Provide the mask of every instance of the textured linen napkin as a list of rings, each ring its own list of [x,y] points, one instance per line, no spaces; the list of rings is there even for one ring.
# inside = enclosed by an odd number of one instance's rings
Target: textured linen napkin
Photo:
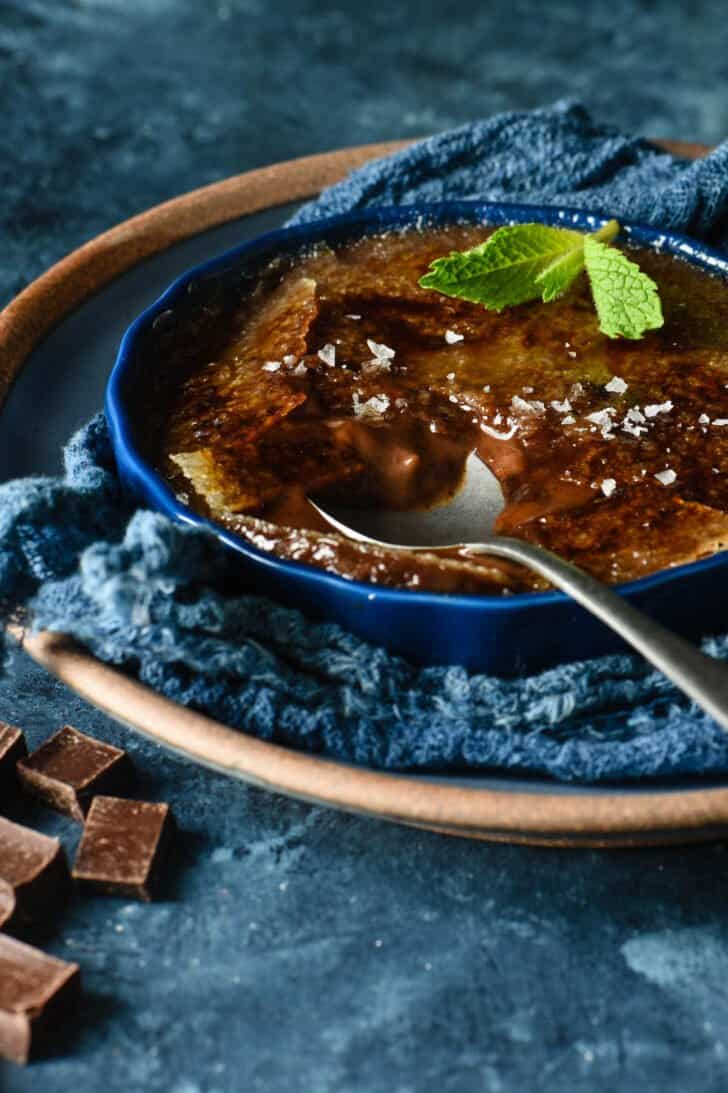
[[[297,612],[258,597],[227,595],[237,562],[210,534],[177,526],[156,513],[132,510],[121,494],[104,419],[100,415],[68,442],[63,477],[22,479],[0,487],[0,599],[5,617],[27,617],[35,626],[70,633],[103,660],[117,665],[170,698],[265,739],[371,766],[400,769],[492,769],[543,772],[566,781],[590,781],[728,771],[728,737],[640,658],[625,655],[560,666],[528,678],[506,681],[457,668],[420,668],[371,646],[334,625],[311,622]],[[594,122],[577,103],[558,103],[551,109],[503,115],[461,127],[362,168],[297,213],[299,222],[372,205],[466,197],[583,206],[622,218],[686,232],[728,249],[728,143],[701,161],[685,162]],[[728,634],[704,643],[710,653],[728,659]]]

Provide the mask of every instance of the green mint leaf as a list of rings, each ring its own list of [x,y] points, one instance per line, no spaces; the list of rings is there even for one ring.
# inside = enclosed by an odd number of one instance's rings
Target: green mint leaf
[[[664,323],[657,285],[618,249],[605,245],[615,238],[620,229],[618,222],[611,219],[595,233],[587,235],[575,231],[532,223],[499,228],[482,244],[465,252],[456,252],[432,262],[429,270],[419,281],[420,286],[498,310],[537,299],[549,302],[564,294],[586,266],[601,330],[608,337],[641,338],[647,330],[658,329]]]
[[[623,337],[630,339],[640,339],[647,330],[660,328],[664,321],[657,285],[650,277],[639,269],[638,265],[617,249],[605,245],[591,235],[584,238],[584,261],[599,319],[600,330],[610,338]]]
[[[583,267],[583,253],[584,235],[578,232],[535,224],[524,224],[500,228],[481,245],[464,252],[453,252],[449,256],[435,260],[420,281],[420,286],[498,310],[539,298],[549,301],[566,290]]]
[[[536,276],[536,284],[540,287],[542,300],[546,302],[550,302],[564,294],[584,268],[584,236],[580,234],[578,245],[554,260]]]

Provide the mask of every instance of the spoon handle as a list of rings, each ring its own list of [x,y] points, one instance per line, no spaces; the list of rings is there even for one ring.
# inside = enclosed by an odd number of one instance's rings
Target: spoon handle
[[[519,562],[543,576],[607,625],[656,667],[715,720],[724,730],[728,730],[728,668],[644,614],[610,588],[575,566],[539,546],[507,537],[493,537],[476,544],[467,544],[468,551],[499,556]]]

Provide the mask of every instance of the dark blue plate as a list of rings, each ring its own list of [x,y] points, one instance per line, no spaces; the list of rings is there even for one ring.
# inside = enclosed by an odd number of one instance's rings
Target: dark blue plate
[[[106,390],[106,411],[121,479],[128,491],[142,503],[188,525],[208,528],[229,548],[238,552],[254,593],[276,598],[315,617],[331,620],[374,643],[400,653],[417,662],[460,664],[468,668],[509,675],[535,670],[562,661],[582,659],[625,648],[618,638],[560,592],[543,592],[500,597],[484,595],[449,595],[384,588],[327,574],[314,566],[279,559],[258,549],[183,505],[140,453],[140,419],[154,358],[154,324],[180,323],[211,294],[233,289],[242,276],[253,273],[275,255],[288,253],[317,242],[341,243],[366,234],[421,223],[435,225],[472,221],[492,225],[534,221],[595,231],[607,218],[582,211],[476,202],[450,202],[370,210],[271,232],[187,271],[132,323],[123,338]],[[666,570],[621,586],[618,591],[654,617],[688,637],[725,629],[728,612],[728,551],[691,564]],[[633,242],[679,256],[700,267],[728,276],[728,259],[687,237],[626,224],[622,230]]]

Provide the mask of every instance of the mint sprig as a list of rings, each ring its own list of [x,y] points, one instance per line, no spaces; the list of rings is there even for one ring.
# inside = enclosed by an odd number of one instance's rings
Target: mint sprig
[[[656,283],[621,251],[607,244],[618,235],[621,226],[612,219],[596,232],[589,234],[534,223],[501,227],[479,246],[435,260],[418,283],[424,288],[479,304],[496,311],[540,298],[547,303],[563,295],[585,268],[588,276],[601,331],[609,337],[641,338],[646,330],[660,328],[664,321]]]

